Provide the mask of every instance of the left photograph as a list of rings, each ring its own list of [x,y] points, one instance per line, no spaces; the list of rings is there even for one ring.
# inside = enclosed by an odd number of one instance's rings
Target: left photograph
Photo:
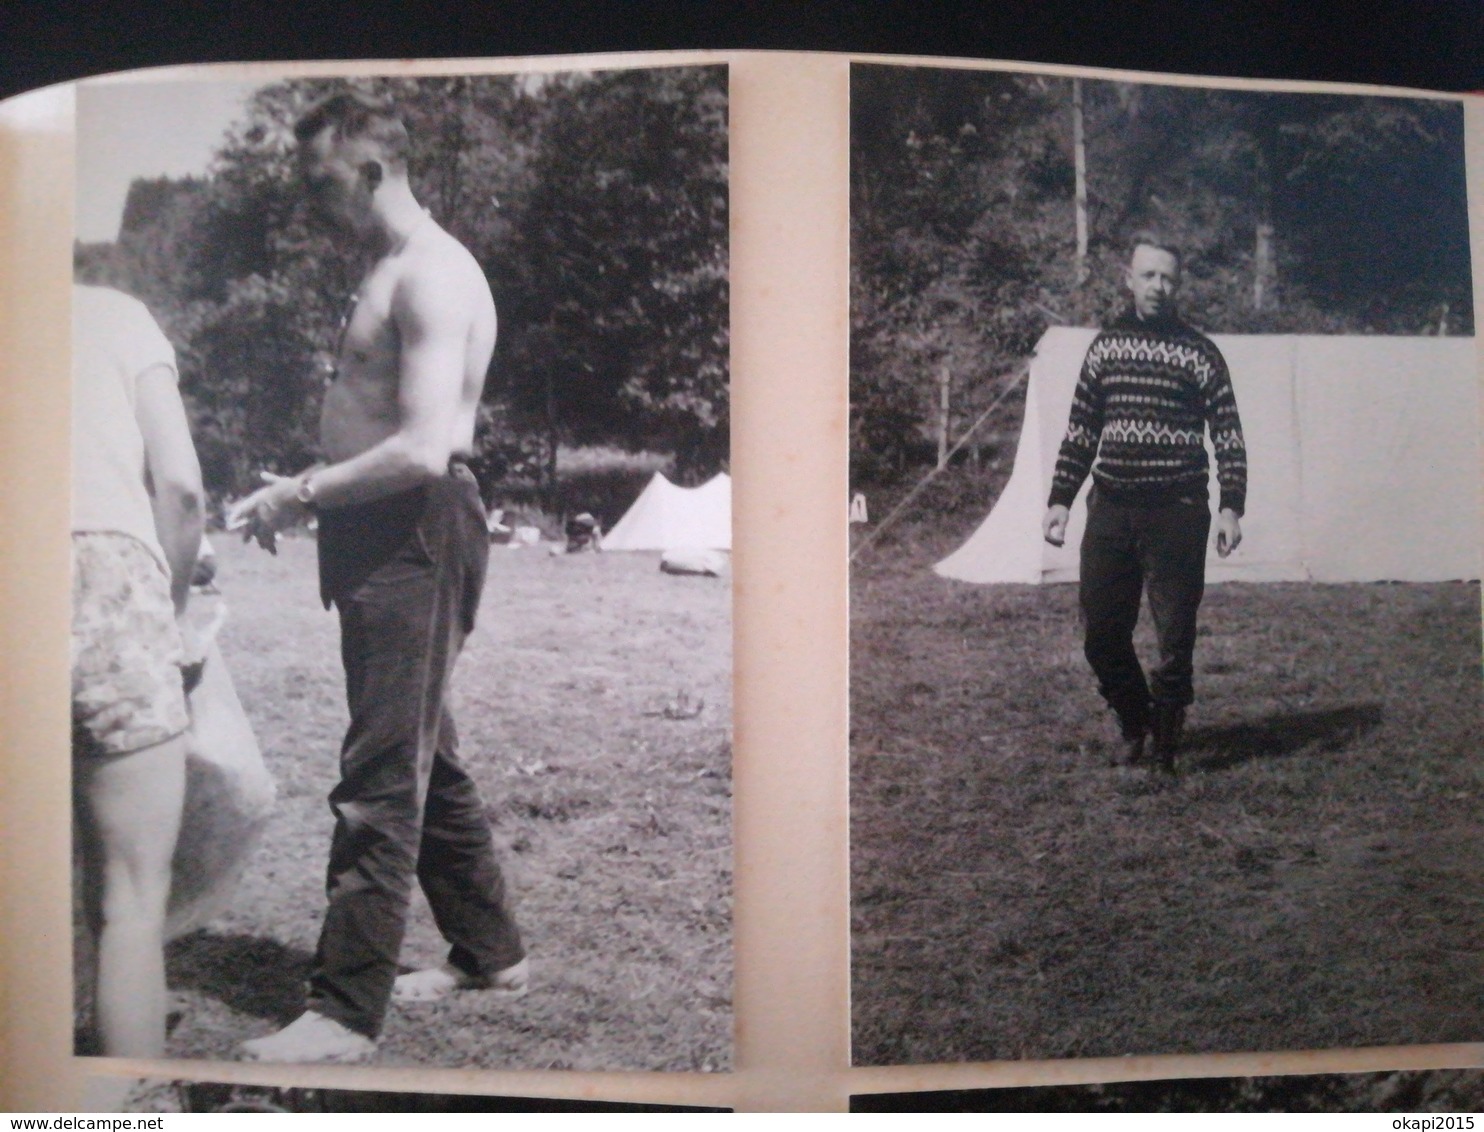
[[[100,81],[78,87],[73,317],[72,725],[76,1053],[104,1056],[528,1069],[719,1071],[731,1068],[731,489],[729,461],[727,68],[702,66],[603,71],[236,81]]]

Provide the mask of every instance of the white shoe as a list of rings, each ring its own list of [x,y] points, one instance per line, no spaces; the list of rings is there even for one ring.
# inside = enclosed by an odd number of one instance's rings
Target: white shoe
[[[276,1033],[243,1042],[238,1049],[242,1060],[287,1063],[351,1063],[366,1060],[375,1052],[376,1045],[373,1040],[328,1017],[313,1011],[305,1011],[300,1017]]]
[[[396,978],[392,994],[393,1000],[399,1002],[433,1002],[459,991],[486,991],[498,997],[515,998],[523,996],[529,990],[529,960],[524,958],[517,963],[496,973],[488,979],[473,976],[450,964],[407,973]]]

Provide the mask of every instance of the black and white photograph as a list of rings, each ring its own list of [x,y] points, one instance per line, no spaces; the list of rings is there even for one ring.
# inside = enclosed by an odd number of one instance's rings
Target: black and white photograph
[[[1133,82],[1023,72],[854,64],[851,82],[851,887],[853,1064],[868,1065],[1362,1047],[1477,1040],[1484,1021],[1481,784],[1479,409],[1460,99]]]
[[[73,310],[72,722],[76,1052],[114,1057],[536,1069],[726,1071],[732,1054],[732,633],[729,399],[727,67],[676,66],[629,69],[226,80],[158,76],[87,83],[78,88]]]

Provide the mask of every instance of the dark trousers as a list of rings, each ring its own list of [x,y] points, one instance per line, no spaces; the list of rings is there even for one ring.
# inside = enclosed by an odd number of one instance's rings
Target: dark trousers
[[[468,468],[455,464],[443,481],[368,505],[325,512],[320,527],[321,585],[340,614],[350,724],[341,753],[341,779],[329,797],[336,820],[327,879],[328,908],[310,978],[308,1007],[372,1038],[380,1032],[397,969],[414,876],[423,887],[440,931],[452,946],[449,961],[473,975],[489,975],[519,962],[525,953],[510,910],[483,802],[457,755],[458,738],[445,702],[452,670],[477,610],[487,566],[488,536],[477,486]]]
[[[1085,631],[1085,654],[1099,682],[1099,691],[1118,716],[1126,736],[1142,733],[1149,726],[1152,706],[1169,709],[1183,708],[1193,701],[1193,660],[1199,607],[1203,595],[1206,551],[1211,518],[1207,501],[1182,501],[1145,505],[1114,500],[1094,486],[1088,501],[1088,516],[1080,553],[1080,599]],[[1159,662],[1146,677],[1132,644],[1143,592],[1147,591],[1158,642]]]

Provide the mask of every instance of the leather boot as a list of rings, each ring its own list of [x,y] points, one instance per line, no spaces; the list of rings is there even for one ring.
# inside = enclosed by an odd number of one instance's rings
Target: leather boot
[[[1134,766],[1145,760],[1147,733],[1143,728],[1134,733],[1123,732],[1110,760],[1111,764],[1116,767]]]
[[[1154,769],[1167,774],[1175,773],[1175,758],[1182,736],[1186,712],[1183,706],[1157,704],[1154,709],[1152,727]]]
[[[1144,762],[1152,707],[1145,701],[1141,711],[1115,710],[1120,732],[1120,739],[1109,762],[1114,766],[1132,766]]]

